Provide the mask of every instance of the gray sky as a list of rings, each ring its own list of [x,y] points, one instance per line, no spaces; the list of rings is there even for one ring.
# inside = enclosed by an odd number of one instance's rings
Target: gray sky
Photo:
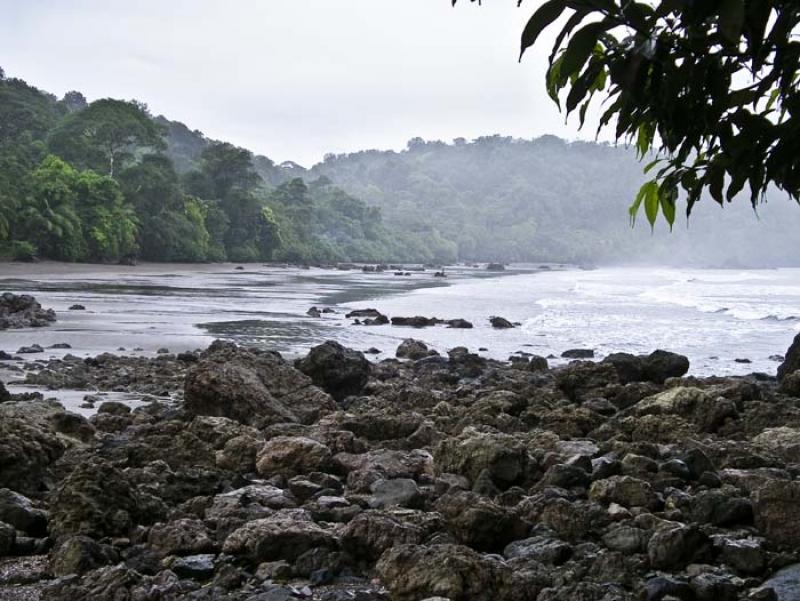
[[[328,152],[347,152],[370,148],[402,148],[411,136],[447,140],[460,136],[469,138],[495,133],[527,138],[549,133],[568,138],[594,138],[591,123],[579,136],[574,118],[567,124],[544,92],[543,80],[552,34],[517,64],[520,31],[538,3],[531,0],[518,9],[514,0],[485,1],[483,8],[464,0],[455,8],[445,0],[0,0],[0,64],[7,73],[60,96],[69,89],[81,90],[89,100],[110,97],[146,101],[153,113],[179,120],[213,138],[230,141],[281,162],[290,159],[309,166]]]

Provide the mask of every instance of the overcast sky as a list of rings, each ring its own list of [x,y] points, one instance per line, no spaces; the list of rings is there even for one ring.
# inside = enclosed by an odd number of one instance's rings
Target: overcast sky
[[[445,0],[0,0],[0,64],[9,76],[16,76],[59,96],[72,88],[83,92],[89,100],[105,97],[142,100],[154,112],[183,122],[213,138],[230,141],[281,162],[290,159],[309,166],[329,152],[345,152],[371,148],[402,148],[411,136],[447,140],[497,133],[519,137],[535,137],[549,132],[567,138],[593,138],[593,128],[578,135],[575,118],[567,124],[543,91],[548,39],[517,64],[519,34],[537,2],[530,0],[517,9],[515,0],[486,1],[482,7],[463,0],[454,8]]]

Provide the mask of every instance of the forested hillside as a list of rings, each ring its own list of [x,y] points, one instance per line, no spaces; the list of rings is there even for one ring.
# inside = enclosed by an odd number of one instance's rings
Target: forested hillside
[[[380,211],[345,193],[324,177],[307,181],[292,176],[291,169],[276,167],[270,160],[229,144],[206,139],[201,133],[161,117],[153,118],[143,103],[106,99],[88,103],[79,92],[69,92],[61,100],[0,72],[0,248],[4,254],[19,259],[45,258],[68,261],[130,262],[140,259],[158,261],[281,261],[304,262],[347,261],[450,261],[456,259],[453,245],[423,233],[399,233],[384,226]]]
[[[61,100],[16,78],[6,78],[0,69],[0,253],[22,259],[37,257],[71,261],[288,261],[295,262],[374,261],[442,262],[463,261],[649,262],[731,266],[798,264],[794,249],[800,218],[798,206],[777,193],[756,218],[745,202],[722,208],[707,200],[694,209],[689,228],[679,219],[673,234],[662,228],[652,234],[646,222],[630,228],[627,209],[644,176],[630,149],[586,142],[568,143],[551,135],[528,141],[495,136],[446,143],[413,138],[403,152],[370,150],[344,155],[330,155],[309,170],[291,162],[278,163],[227,143],[211,140],[182,123],[151,115],[143,103],[104,99],[89,103],[79,92],[68,92]]]

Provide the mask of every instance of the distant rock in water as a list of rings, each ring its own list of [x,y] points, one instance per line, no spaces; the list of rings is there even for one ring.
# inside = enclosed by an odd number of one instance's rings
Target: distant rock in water
[[[488,319],[493,328],[500,329],[507,329],[515,327],[511,322],[506,319],[502,317],[497,316],[493,316]]]
[[[688,371],[690,366],[688,358],[682,355],[662,350],[657,350],[649,355],[643,356],[638,356],[627,353],[613,353],[604,358],[602,363],[609,363],[613,365],[622,384],[648,381],[661,385],[667,378],[684,376]]]
[[[434,351],[431,351],[424,342],[410,338],[403,341],[398,347],[395,354],[399,358],[404,358],[414,360],[418,360],[433,354],[438,354]]]
[[[28,327],[42,327],[56,321],[56,313],[51,309],[43,309],[33,296],[27,295],[18,295],[8,292],[0,295],[0,329],[14,329]]]
[[[315,318],[319,318],[321,317],[321,313],[319,309],[318,308],[314,306],[309,309],[306,313],[309,316]]]
[[[505,271],[505,267],[506,266],[501,263],[489,263],[486,268],[487,272],[488,271],[498,272]]]
[[[578,359],[588,359],[593,358],[595,353],[593,349],[569,349],[561,354],[561,358]]]
[[[87,310],[85,306],[81,304],[74,304],[69,307],[69,310],[76,311],[80,311]]]
[[[447,320],[448,328],[465,329],[469,329],[473,328],[473,324],[467,320],[460,318],[455,319]]]
[[[442,323],[442,320],[434,317],[433,318],[429,318],[422,316],[415,316],[411,317],[395,317],[391,318],[391,324],[397,326],[407,326],[419,328],[433,326]]]
[[[31,354],[40,353],[44,352],[44,348],[37,344],[31,344],[33,345],[20,347],[17,351],[18,354]]]

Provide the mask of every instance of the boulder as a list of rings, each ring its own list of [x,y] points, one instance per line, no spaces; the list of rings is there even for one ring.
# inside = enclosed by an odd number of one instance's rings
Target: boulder
[[[370,487],[372,494],[368,501],[369,507],[380,509],[392,507],[417,507],[422,503],[423,497],[418,486],[414,480],[409,478],[395,478],[393,479],[381,479],[374,482]]]
[[[489,318],[490,325],[496,329],[509,329],[516,327],[510,321],[502,317],[498,316],[493,316]]]
[[[624,507],[641,507],[649,509],[656,509],[661,503],[659,496],[646,481],[629,476],[612,476],[605,479],[595,481],[589,491],[589,499],[606,504],[615,503]]]
[[[177,558],[169,564],[169,568],[179,577],[189,579],[202,581],[210,579],[214,575],[216,564],[216,556],[213,554],[198,554]]]
[[[795,462],[800,458],[800,428],[795,428],[784,426],[766,429],[761,433],[753,438],[753,443],[762,449],[790,463]]]
[[[565,542],[546,535],[541,535],[515,541],[506,546],[502,555],[509,560],[518,559],[530,560],[550,565],[560,565],[569,560],[573,553],[572,546]]]
[[[658,569],[681,568],[697,558],[701,558],[709,550],[709,542],[707,536],[700,531],[698,527],[679,524],[671,524],[658,529],[650,539],[647,545],[647,552],[651,566]]]
[[[484,433],[468,427],[458,437],[443,439],[434,452],[434,465],[438,473],[455,473],[466,477],[472,482],[476,481],[481,473],[485,471],[487,475],[496,486],[503,490],[526,478],[530,462],[526,446],[510,435],[498,433]]]
[[[7,292],[0,295],[0,330],[12,328],[39,327],[48,325],[56,320],[56,313],[51,309],[43,309],[34,297],[25,294],[20,295]]]
[[[688,358],[682,355],[662,350],[657,350],[643,358],[642,364],[643,374],[644,378],[658,384],[662,384],[667,379],[673,377],[680,377],[684,375],[688,372],[690,365]]]
[[[154,551],[162,555],[194,555],[216,551],[217,546],[211,537],[211,533],[201,520],[185,518],[163,523],[158,523],[151,527],[148,536],[148,543]]]
[[[435,505],[436,510],[444,516],[449,530],[459,542],[481,551],[500,551],[511,542],[525,536],[530,526],[511,510],[495,503],[489,499],[468,490],[444,495],[438,499]]]
[[[392,509],[390,510],[367,510],[354,517],[343,530],[341,542],[343,549],[355,557],[376,561],[386,550],[398,545],[411,544],[420,544],[433,534],[445,527],[439,514],[403,509]]]
[[[47,523],[48,515],[46,511],[34,507],[32,501],[26,497],[7,488],[1,488],[0,493],[0,520],[31,536],[38,537],[45,536],[47,532]]]
[[[290,422],[311,423],[327,412],[335,410],[336,406],[330,396],[314,385],[310,378],[287,363],[276,353],[247,350],[228,342],[216,341],[201,355],[200,360],[187,371],[184,389],[184,406],[188,414],[194,416],[216,416],[227,417],[245,424],[261,426],[277,422]]]
[[[303,437],[279,436],[271,439],[262,446],[256,457],[256,469],[259,475],[269,478],[276,476],[282,476],[288,478],[298,475],[318,471],[323,471],[329,466],[332,455],[330,449],[320,442]]]
[[[395,353],[396,357],[405,359],[418,360],[430,355],[435,352],[430,351],[428,347],[424,342],[414,339],[405,339],[398,347]]]
[[[419,328],[434,326],[442,323],[442,320],[435,317],[430,318],[422,316],[402,317],[391,317],[391,324],[395,326],[405,326]]]
[[[464,319],[460,318],[452,319],[447,321],[448,327],[458,329],[472,329],[473,327],[472,323]]]
[[[795,337],[786,354],[783,363],[779,366],[777,371],[778,379],[782,382],[787,376],[800,370],[800,334],[797,334]]]
[[[760,531],[772,542],[794,548],[800,547],[800,481],[769,480],[752,495],[755,522]]]
[[[361,352],[347,348],[334,341],[327,341],[322,344],[312,348],[306,357],[296,362],[295,366],[302,372],[311,378],[315,384],[330,394],[337,400],[342,400],[348,396],[359,394],[366,384],[370,373],[370,363]]]
[[[642,358],[629,353],[614,353],[607,356],[603,359],[603,363],[609,363],[613,365],[622,384],[641,381],[645,379],[644,374],[644,366]]]
[[[308,512],[296,509],[278,511],[270,517],[250,521],[230,534],[224,542],[223,551],[231,555],[245,556],[255,562],[283,559],[291,562],[307,551],[320,547],[335,549],[339,544],[333,530],[324,528],[315,523]]]
[[[4,522],[0,521],[0,559],[10,554],[14,546],[16,537],[16,532],[13,526]]]
[[[593,349],[587,349],[577,348],[575,349],[571,349],[564,351],[561,355],[562,358],[575,359],[589,359],[594,358],[595,353]]]
[[[772,589],[774,596],[755,597],[758,599],[773,599],[776,601],[800,601],[800,564],[796,563],[785,567],[781,569],[774,574],[767,580],[763,584],[758,590],[765,591]]]
[[[58,578],[72,574],[81,574],[100,567],[114,563],[118,560],[117,552],[110,546],[101,544],[86,536],[78,535],[62,538],[50,553],[49,563],[52,574]]]

